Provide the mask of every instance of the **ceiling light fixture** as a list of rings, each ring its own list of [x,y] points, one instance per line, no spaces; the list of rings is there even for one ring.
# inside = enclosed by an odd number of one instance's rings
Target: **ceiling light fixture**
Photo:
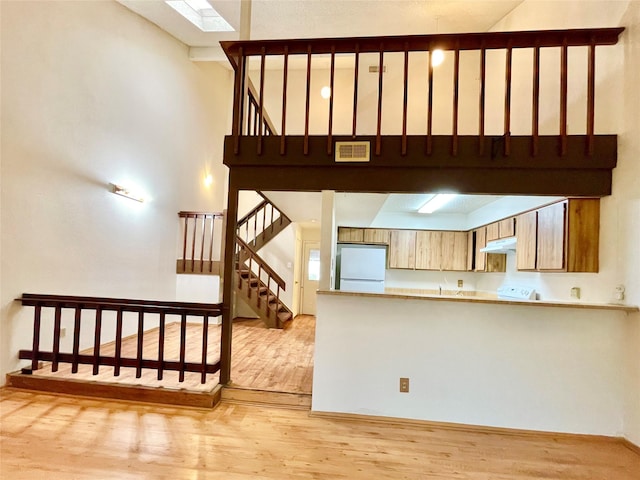
[[[201,30],[205,32],[213,32],[234,31],[233,27],[209,4],[207,0],[166,0],[165,3],[175,10],[181,15]]]
[[[454,193],[449,193],[447,194],[436,194],[423,205],[418,211],[418,213],[425,214],[429,214],[441,208],[458,195]]]
[[[116,184],[110,183],[110,191],[113,193],[138,202],[144,202],[144,197],[139,194],[133,192],[129,189],[125,187]]]

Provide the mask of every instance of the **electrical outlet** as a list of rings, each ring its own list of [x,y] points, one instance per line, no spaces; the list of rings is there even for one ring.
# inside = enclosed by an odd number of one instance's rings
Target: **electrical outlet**
[[[409,378],[400,377],[400,392],[403,393],[408,393],[409,391]]]
[[[572,287],[571,290],[571,297],[574,298],[579,299],[580,297],[580,288],[578,287]]]
[[[625,289],[624,285],[617,285],[615,288],[615,299],[621,301],[619,300],[624,300],[625,296]]]
[[[60,338],[64,338],[66,335],[66,327],[65,329],[64,327],[60,329]]]
[[[459,279],[457,282],[457,284],[458,288],[462,288],[464,283],[462,279]]]

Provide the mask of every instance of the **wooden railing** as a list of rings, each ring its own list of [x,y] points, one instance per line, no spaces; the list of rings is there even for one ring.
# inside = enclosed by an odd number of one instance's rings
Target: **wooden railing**
[[[258,94],[251,80],[249,80],[247,94],[248,102],[247,107],[248,109],[246,117],[246,130],[248,136],[262,136],[263,134],[268,136],[272,135],[276,135],[276,130],[275,126],[271,120],[263,105],[264,93]]]
[[[200,273],[219,274],[219,261],[222,256],[224,232],[224,213],[180,211],[178,215],[183,221],[182,230],[183,236],[181,257],[177,262],[177,273]]]
[[[512,97],[515,78],[531,78],[531,130],[523,133],[531,136],[530,155],[535,157],[540,151],[541,85],[558,85],[560,99],[558,124],[559,154],[566,155],[568,146],[568,82],[569,72],[568,51],[574,47],[586,47],[587,63],[586,73],[587,97],[583,130],[586,155],[593,156],[595,139],[595,120],[596,46],[616,44],[623,27],[553,31],[502,32],[385,37],[274,40],[258,41],[226,41],[221,43],[235,71],[232,138],[234,155],[239,155],[240,138],[249,135],[257,135],[256,154],[263,155],[265,131],[261,128],[243,132],[249,61],[254,58],[258,63],[258,91],[252,105],[256,125],[262,125],[265,120],[265,63],[267,58],[277,58],[282,64],[280,155],[287,154],[288,133],[287,106],[291,89],[287,89],[290,61],[302,58],[306,73],[302,151],[294,154],[309,155],[311,78],[312,66],[319,60],[328,60],[330,96],[328,100],[328,119],[322,135],[326,136],[326,154],[331,157],[334,148],[333,135],[349,135],[355,139],[361,134],[358,130],[361,120],[358,114],[361,55],[374,53],[377,58],[377,107],[375,115],[375,133],[373,150],[376,156],[382,156],[382,136],[388,134],[383,129],[383,95],[385,58],[393,54],[403,54],[402,105],[400,119],[391,123],[402,126],[398,146],[403,156],[416,144],[408,133],[408,118],[419,112],[427,128],[421,133],[423,153],[428,156],[434,152],[434,125],[440,126],[441,121],[434,117],[434,98],[443,95],[451,98],[450,154],[456,157],[462,148],[468,149],[468,142],[460,143],[459,112],[466,108],[459,93],[461,81],[461,53],[469,51],[479,52],[476,72],[466,75],[479,79],[479,94],[473,101],[473,109],[478,109],[475,150],[479,156],[484,156],[489,148],[485,139],[487,132],[487,87],[504,81],[504,91],[496,96],[503,99],[503,123],[499,147],[504,157],[511,154],[512,116]],[[350,131],[335,131],[334,94],[337,56],[341,59],[351,55],[352,90],[341,98],[353,98]],[[411,62],[414,52],[429,52],[428,66],[419,72],[428,90],[426,105],[411,101],[409,87],[410,72],[416,74]],[[435,71],[431,61],[432,53],[437,49],[448,51],[453,58],[453,82],[445,91],[435,91],[434,84]],[[556,79],[542,78],[540,65],[541,51],[552,49],[560,52],[559,75]],[[504,51],[504,78],[495,78],[494,69],[487,69],[487,53],[490,49]],[[515,70],[521,64],[513,62],[513,52],[517,49],[528,49],[531,53],[531,75]],[[345,62],[341,62],[341,70],[344,74]]]
[[[240,219],[237,223],[236,235],[251,246],[255,248],[256,240],[263,232],[269,230],[273,231],[277,223],[281,225],[285,222],[290,223],[290,221],[286,215],[272,203],[261,193],[257,192],[264,200]]]
[[[265,295],[265,299],[263,303],[260,294],[260,287],[266,287],[268,292],[275,292],[275,311],[273,312],[276,316],[281,307],[287,307],[280,299],[280,291],[286,289],[286,284],[284,280],[244,241],[240,237],[236,237],[236,270],[238,273],[238,288],[245,288],[249,299],[256,294],[258,307],[263,308],[265,313],[270,316],[273,313],[269,311],[269,302],[268,295]]]
[[[60,363],[71,364],[71,373],[77,373],[79,364],[93,365],[93,375],[98,375],[101,366],[113,367],[114,376],[119,376],[122,368],[136,368],[136,379],[141,377],[143,368],[157,370],[157,379],[162,380],[164,371],[179,371],[179,381],[183,383],[186,371],[200,373],[202,383],[206,383],[207,375],[216,374],[220,369],[220,361],[213,363],[207,362],[209,320],[222,315],[222,305],[109,298],[24,294],[20,299],[23,306],[34,306],[34,317],[32,350],[20,350],[18,358],[31,360],[31,370],[38,370],[40,361],[49,361],[53,372],[57,371]],[[186,362],[186,329],[188,316],[202,318],[202,335],[201,360],[197,362]],[[168,319],[174,317],[180,321],[179,360],[169,360],[165,359],[165,327]],[[143,358],[143,347],[145,334],[145,319],[150,317],[157,318],[159,330],[157,359]],[[104,312],[115,312],[115,355],[108,355],[101,351],[101,345],[106,319],[102,317]],[[81,314],[85,311],[92,311],[96,313],[92,318],[94,338],[92,354],[80,352],[81,329],[86,320]],[[137,333],[137,340],[136,357],[122,357],[123,330],[126,322],[134,322]],[[73,345],[70,352],[61,352],[61,333],[64,312],[70,310],[73,314]],[[51,351],[41,351],[41,331],[46,312],[53,315],[53,346]]]

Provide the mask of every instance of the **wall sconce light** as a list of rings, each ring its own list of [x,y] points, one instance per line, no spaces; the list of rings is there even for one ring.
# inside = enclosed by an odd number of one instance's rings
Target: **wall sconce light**
[[[205,187],[209,188],[213,183],[213,177],[211,174],[207,174],[205,177],[203,182],[204,182]]]
[[[324,99],[328,99],[331,95],[331,88],[327,86],[323,86],[320,92],[322,98]]]
[[[116,184],[110,183],[110,191],[115,194],[134,200],[138,202],[144,202],[144,197],[131,191],[127,188]]]
[[[445,58],[445,56],[444,51],[440,49],[436,49],[431,52],[431,62],[433,67],[436,67],[442,64]]]

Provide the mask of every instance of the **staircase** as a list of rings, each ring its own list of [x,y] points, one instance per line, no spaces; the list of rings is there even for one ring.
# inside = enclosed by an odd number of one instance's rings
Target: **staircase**
[[[291,322],[293,315],[291,311],[280,299],[280,293],[286,289],[286,285],[284,281],[257,252],[289,225],[292,221],[265,197],[261,194],[263,201],[238,221],[236,230],[235,275],[235,289],[237,297],[245,301],[250,308],[262,319],[269,328],[284,328]]]

